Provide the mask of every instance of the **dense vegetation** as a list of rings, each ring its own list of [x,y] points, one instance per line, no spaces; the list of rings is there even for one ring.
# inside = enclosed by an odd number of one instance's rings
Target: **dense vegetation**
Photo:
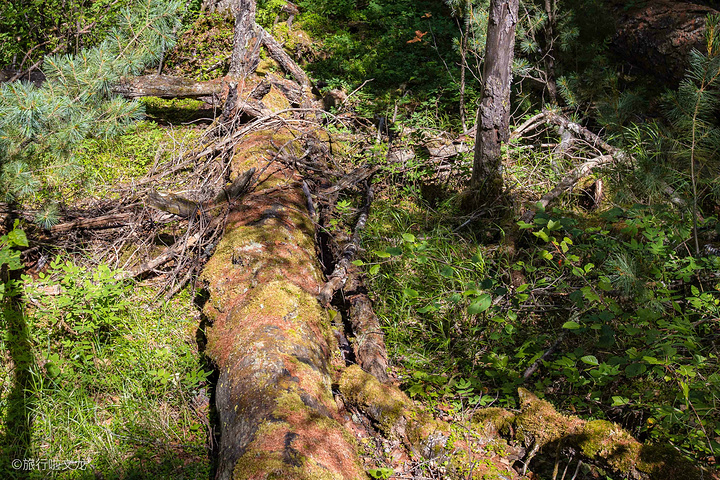
[[[597,131],[628,159],[595,172],[557,202],[523,222],[519,216],[579,163],[598,155],[592,144],[563,153],[560,130],[547,126],[504,147],[506,201],[476,212],[463,211],[460,200],[472,161],[469,151],[438,163],[427,151],[433,140],[467,142],[479,99],[487,0],[399,1],[302,0],[292,29],[278,19],[285,1],[259,0],[257,17],[305,66],[322,92],[337,88],[353,94],[337,113],[352,116],[372,128],[334,132],[349,139],[338,161],[381,166],[361,260],[399,379],[408,394],[447,414],[491,405],[515,407],[520,384],[579,416],[617,421],[641,440],[672,445],[693,461],[713,467],[720,445],[720,380],[718,352],[720,289],[718,248],[720,201],[717,156],[720,139],[717,110],[720,102],[720,18],[708,18],[707,52],[692,52],[682,84],[661,89],[649,76],[625,74],[626,61],[609,48],[614,25],[603,1],[553,1],[550,17],[543,1],[523,0],[514,70],[513,123],[518,125],[547,107]],[[83,253],[46,249],[48,269],[23,276],[20,252],[29,246],[25,233],[57,223],[60,210],[93,196],[113,196],[112,184],[147,174],[158,146],[197,136],[188,125],[171,131],[158,125],[191,119],[198,102],[130,101],[118,98],[109,88],[121,76],[154,69],[167,54],[166,69],[202,80],[222,76],[230,64],[222,58],[232,40],[232,21],[201,13],[199,2],[149,1],[134,3],[84,0],[69,2],[16,2],[0,8],[0,63],[25,68],[42,58],[46,80],[40,88],[24,81],[0,84],[0,188],[14,208],[31,210],[35,218],[12,225],[1,239],[3,321],[2,357],[0,474],[14,475],[9,458],[88,458],[104,478],[207,476],[211,466],[203,450],[209,423],[200,414],[211,371],[204,363],[194,336],[199,322],[187,290],[167,303],[157,302],[151,285],[131,287],[102,261],[90,269]],[[332,230],[349,229],[361,200],[350,194],[338,202]],[[402,163],[388,161],[390,149],[415,153]],[[391,128],[377,133],[380,118]],[[590,198],[602,188],[602,200]]]

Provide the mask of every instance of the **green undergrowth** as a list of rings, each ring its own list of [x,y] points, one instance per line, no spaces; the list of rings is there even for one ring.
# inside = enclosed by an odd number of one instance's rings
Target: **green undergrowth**
[[[88,270],[67,259],[57,258],[39,278],[23,278],[25,309],[15,305],[13,316],[5,316],[0,349],[3,358],[0,391],[0,440],[0,474],[4,478],[188,478],[209,478],[211,466],[207,450],[208,373],[195,342],[199,320],[186,291],[167,303],[154,302],[155,289],[116,281],[115,272],[103,266]]]
[[[378,316],[382,319],[391,355],[403,376],[404,388],[411,396],[456,412],[489,405],[517,408],[517,386],[524,385],[561,408],[589,419],[607,419],[621,424],[641,440],[673,445],[694,461],[711,461],[720,448],[720,381],[716,339],[720,299],[720,285],[714,275],[720,265],[718,256],[693,257],[688,253],[691,219],[667,208],[635,205],[582,216],[559,210],[540,212],[530,224],[521,222],[500,226],[479,220],[465,226],[450,206],[431,209],[423,202],[407,195],[376,202],[365,239],[366,255],[359,263],[366,269]],[[524,372],[555,344],[536,371],[523,380]],[[717,229],[715,218],[707,218],[700,229],[711,232]]]
[[[116,198],[117,194],[112,191],[120,184],[129,182],[146,174],[159,164],[181,154],[183,147],[199,135],[200,131],[191,125],[174,127],[163,127],[152,121],[144,121],[131,126],[128,132],[114,139],[87,139],[79,147],[77,155],[78,162],[82,167],[82,173],[75,182],[68,183],[62,187],[65,198],[71,201],[84,199],[88,196],[103,198]],[[149,105],[160,105],[167,109],[175,108],[176,103],[155,99],[147,101]],[[196,105],[181,103],[183,112]],[[148,106],[149,112],[154,111]]]

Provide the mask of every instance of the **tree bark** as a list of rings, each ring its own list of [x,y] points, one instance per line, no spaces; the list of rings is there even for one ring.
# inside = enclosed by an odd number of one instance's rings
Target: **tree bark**
[[[113,93],[117,94],[129,99],[151,96],[167,99],[178,98],[194,98],[205,97],[222,94],[224,89],[223,83],[218,80],[203,82],[185,78],[165,75],[145,75],[136,77],[124,78],[112,88]]]
[[[234,0],[231,6],[230,10],[235,18],[235,28],[232,54],[229,73],[236,76],[247,76],[254,73],[259,63],[259,55],[263,32],[259,26],[255,23],[256,4],[255,0]]]
[[[555,68],[554,49],[555,36],[554,34],[556,23],[556,10],[557,6],[556,1],[545,0],[545,10],[547,18],[543,31],[545,44],[544,59],[546,74],[546,85],[548,92],[550,103],[557,104],[557,88]]]
[[[509,132],[511,70],[515,40],[515,30],[518,19],[519,0],[492,0],[490,4],[484,69],[483,74],[484,84],[482,101],[477,115],[477,128],[473,170],[470,189],[478,194],[482,193],[485,203],[494,201],[501,195],[503,188],[501,156],[501,143],[508,140]]]
[[[612,48],[616,54],[633,66],[663,82],[667,86],[675,88],[682,79],[689,64],[688,59],[689,52],[693,49],[706,52],[705,27],[707,15],[720,13],[715,9],[702,5],[672,0],[652,0],[644,2],[633,2],[637,5],[629,8],[626,1],[612,0],[610,3],[617,28],[612,43]]]

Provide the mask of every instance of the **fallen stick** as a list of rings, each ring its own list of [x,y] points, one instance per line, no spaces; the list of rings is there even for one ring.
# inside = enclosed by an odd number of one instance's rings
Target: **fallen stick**
[[[87,229],[111,228],[126,223],[134,215],[131,213],[118,213],[92,218],[84,218],[56,225],[50,228],[51,234],[56,234],[69,231],[76,228]]]

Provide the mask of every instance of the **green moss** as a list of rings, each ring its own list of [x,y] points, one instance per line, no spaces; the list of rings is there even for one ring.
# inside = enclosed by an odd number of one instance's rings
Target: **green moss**
[[[499,433],[504,434],[508,432],[515,418],[515,414],[505,409],[497,407],[491,407],[482,409],[475,413],[472,419],[472,423],[481,429],[485,435],[493,436]]]
[[[522,412],[515,417],[516,435],[518,439],[526,445],[534,444],[541,447],[566,436],[576,433],[582,423],[577,417],[567,417],[557,412],[549,402],[540,399],[529,391],[523,388],[518,389]]]
[[[288,99],[274,86],[272,86],[269,92],[264,96],[262,100],[263,104],[273,112],[279,112],[290,108],[290,103]],[[280,116],[288,117],[291,112],[286,112]]]
[[[382,384],[373,376],[365,372],[357,365],[352,365],[343,372],[339,383],[340,391],[350,403],[370,408],[375,419],[379,424],[381,429],[386,435],[395,436],[396,427],[405,413],[408,413],[407,408],[411,401],[407,396],[398,389],[389,387]]]

